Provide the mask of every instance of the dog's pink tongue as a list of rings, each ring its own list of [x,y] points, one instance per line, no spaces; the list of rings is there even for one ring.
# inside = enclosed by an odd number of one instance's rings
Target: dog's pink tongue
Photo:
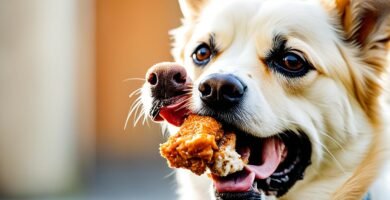
[[[252,172],[248,170],[242,170],[244,171],[231,175],[227,177],[222,177],[214,176],[213,174],[213,179],[215,187],[218,193],[219,192],[242,192],[249,191],[255,179],[255,173]]]
[[[173,125],[178,127],[181,126],[184,121],[184,120],[189,113],[190,111],[183,105],[186,103],[182,102],[180,103],[179,103],[171,105],[164,107],[161,108],[159,114],[161,117],[169,123]]]
[[[213,177],[215,187],[218,192],[243,192],[248,191],[251,187],[255,179],[265,179],[269,177],[274,173],[281,161],[282,153],[284,149],[284,145],[283,142],[275,138],[266,139],[263,143],[262,158],[262,163],[259,165],[247,165],[244,171],[239,173],[239,175],[234,174],[227,177]]]
[[[260,165],[247,165],[246,168],[250,171],[255,173],[256,177],[256,179],[265,179],[272,175],[275,171],[280,163],[282,158],[282,154],[285,147],[284,146],[283,142],[276,138],[269,138],[264,141],[263,146],[262,155],[262,159],[263,163]]]

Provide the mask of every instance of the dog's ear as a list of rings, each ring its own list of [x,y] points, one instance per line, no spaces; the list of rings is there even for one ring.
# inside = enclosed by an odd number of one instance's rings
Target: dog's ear
[[[202,9],[208,1],[209,0],[179,0],[179,4],[182,12],[185,19],[189,19],[192,20],[196,19],[199,15]]]
[[[374,59],[371,57],[377,57],[378,51],[382,51],[381,55],[385,55],[389,49],[386,46],[390,39],[390,0],[336,0],[336,4],[339,14],[344,33],[345,39],[353,44],[358,46],[364,55],[367,62],[372,63]],[[385,60],[386,56],[383,56],[381,59]]]
[[[379,81],[380,77],[385,71],[388,64],[387,61],[387,56],[389,48],[390,32],[390,0],[335,0],[335,3],[342,30],[341,30],[343,39],[351,45],[356,47],[358,50],[356,55],[359,59],[360,66],[355,64],[351,66],[353,72],[360,71],[354,75],[354,83],[355,93],[360,103],[368,115],[376,115],[376,108],[377,97],[381,94],[382,90]]]

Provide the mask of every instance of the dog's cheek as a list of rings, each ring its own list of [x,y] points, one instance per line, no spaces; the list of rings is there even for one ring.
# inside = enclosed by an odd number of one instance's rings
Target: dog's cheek
[[[255,134],[260,137],[267,137],[273,135],[281,130],[278,129],[280,121],[277,116],[272,106],[266,96],[267,95],[264,90],[263,90],[253,82],[248,81],[247,84],[248,86],[246,95],[244,100],[242,103],[242,113],[246,113],[248,117],[244,129],[248,129]]]

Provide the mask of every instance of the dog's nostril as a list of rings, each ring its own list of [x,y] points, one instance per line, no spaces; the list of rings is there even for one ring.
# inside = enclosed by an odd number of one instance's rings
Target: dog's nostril
[[[206,83],[202,83],[204,84],[200,84],[198,89],[200,92],[202,97],[205,97],[211,95],[212,91],[212,89],[210,85]]]
[[[246,88],[235,85],[225,85],[219,90],[221,90],[220,93],[226,97],[229,98],[238,98],[242,97],[244,93]]]
[[[174,83],[175,82],[181,84],[185,83],[186,82],[186,78],[187,77],[183,76],[183,74],[179,72],[177,73],[173,76]]]
[[[147,81],[153,86],[157,85],[158,80],[157,75],[156,73],[150,73],[148,78]]]
[[[220,93],[225,96],[223,97],[232,98],[240,98],[244,95],[246,88],[246,86],[241,85],[227,84],[225,85],[223,85],[220,90],[221,91]]]

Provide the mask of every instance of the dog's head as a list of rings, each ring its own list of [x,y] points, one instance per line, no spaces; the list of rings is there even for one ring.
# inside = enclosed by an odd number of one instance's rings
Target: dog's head
[[[379,79],[385,69],[390,28],[389,23],[390,4],[388,0],[334,0],[334,2],[319,1],[291,0],[179,0],[184,15],[183,26],[173,31],[174,41],[173,54],[178,65],[167,64],[153,68],[147,76],[148,81],[143,88],[143,100],[146,111],[156,120],[166,119],[173,124],[180,124],[184,115],[189,110],[197,114],[214,116],[228,126],[246,135],[244,140],[260,140],[259,145],[268,146],[257,152],[260,161],[253,161],[253,166],[244,173],[228,180],[216,180],[215,186],[219,197],[238,199],[234,194],[248,196],[241,184],[250,181],[251,195],[256,195],[259,191],[268,195],[293,195],[288,190],[317,192],[314,185],[329,196],[343,183],[330,181],[331,185],[323,185],[315,180],[343,176],[347,177],[360,162],[372,139],[371,130],[380,121],[378,97],[382,94]],[[270,145],[265,138],[279,138],[283,143],[283,150],[277,145]],[[173,116],[169,114],[172,110],[179,111]],[[230,183],[234,178],[236,185]]]

